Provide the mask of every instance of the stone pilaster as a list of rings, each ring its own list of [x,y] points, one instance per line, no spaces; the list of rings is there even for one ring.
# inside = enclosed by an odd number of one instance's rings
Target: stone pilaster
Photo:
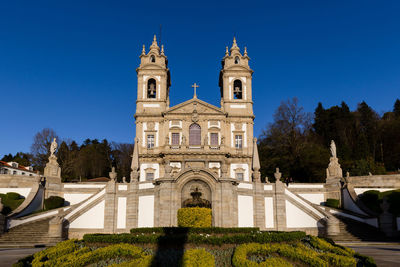
[[[263,184],[259,181],[261,180],[257,180],[253,183],[254,191],[254,218],[255,226],[260,228],[261,229],[265,229],[265,210],[264,191]]]
[[[117,186],[116,185],[116,177],[117,175],[115,171],[115,170],[114,166],[111,173],[110,171],[110,175],[111,181],[108,182],[106,186],[105,202],[104,223],[104,228],[105,232],[112,233],[116,232],[116,219],[117,209],[116,190]]]
[[[234,192],[236,191],[234,187],[235,187],[230,180],[224,181],[223,180],[219,183],[220,187],[221,201],[220,200],[221,222],[221,227],[233,227],[234,218],[235,214],[234,209],[234,202],[237,202],[237,196]]]
[[[275,196],[274,201],[275,205],[274,210],[275,208],[275,221],[274,223],[276,227],[276,230],[281,231],[285,231],[287,226],[286,223],[286,204],[285,199],[286,201],[285,192],[285,185],[278,179],[277,178],[275,185]]]
[[[157,213],[156,218],[155,226],[163,227],[174,226],[175,220],[177,216],[177,210],[173,208],[176,206],[173,200],[173,196],[172,195],[175,190],[173,185],[171,181],[164,181],[156,185],[155,194],[155,206],[158,208],[154,210]]]
[[[60,242],[61,241],[63,234],[63,217],[60,213],[61,209],[59,212],[59,214],[49,221],[49,226],[48,233],[49,237],[54,238],[59,238]]]
[[[129,189],[129,193],[127,197],[127,221],[126,223],[127,229],[136,228],[137,228],[138,222],[138,191],[139,193],[138,187],[138,183],[137,179],[132,179],[128,187]]]

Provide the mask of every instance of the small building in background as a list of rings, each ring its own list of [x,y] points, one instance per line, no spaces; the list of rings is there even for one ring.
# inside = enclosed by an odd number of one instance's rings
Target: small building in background
[[[32,166],[24,166],[16,162],[10,162],[0,161],[0,174],[17,175],[36,176],[39,174],[35,173]]]

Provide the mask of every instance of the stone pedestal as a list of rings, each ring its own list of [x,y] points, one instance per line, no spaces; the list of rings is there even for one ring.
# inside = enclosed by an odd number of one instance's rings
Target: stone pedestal
[[[330,157],[330,162],[326,171],[327,176],[326,181],[325,187],[327,191],[326,197],[328,198],[337,199],[341,202],[342,197],[341,196],[341,182],[343,175],[342,170],[337,157]]]
[[[45,192],[45,198],[47,198],[51,196],[60,196],[61,194],[62,189],[61,182],[61,169],[57,161],[57,157],[55,155],[51,155],[47,164],[44,170],[44,175],[46,179]]]
[[[332,215],[326,218],[326,235],[330,237],[339,235],[340,233],[340,227],[339,220],[335,217]]]
[[[63,217],[59,215],[57,215],[57,216],[50,220],[49,222],[49,226],[48,233],[49,237],[54,238],[59,238],[60,240],[62,239],[63,229]]]
[[[389,203],[387,202],[386,198],[383,198],[383,203],[382,201],[381,207],[383,211],[382,213],[379,217],[379,226],[380,230],[386,234],[386,236],[391,237],[395,236],[397,231],[396,230],[395,217],[388,211],[389,207]]]

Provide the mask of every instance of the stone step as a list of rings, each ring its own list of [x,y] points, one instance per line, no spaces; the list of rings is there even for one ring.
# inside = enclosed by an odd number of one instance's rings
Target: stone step
[[[40,246],[52,244],[62,241],[62,238],[54,238],[48,236],[49,222],[52,218],[47,218],[40,220],[36,221],[17,226],[13,228],[9,229],[9,231],[0,236],[0,247],[32,247],[40,245]]]

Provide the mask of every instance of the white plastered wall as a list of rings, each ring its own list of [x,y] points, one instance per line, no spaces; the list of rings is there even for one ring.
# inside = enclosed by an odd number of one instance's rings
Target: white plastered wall
[[[298,193],[298,195],[299,195],[310,202],[314,204],[320,205],[325,201],[323,193]]]
[[[264,198],[265,202],[265,227],[268,228],[273,228],[274,226],[274,217],[273,202],[273,198],[271,197],[266,197]]]
[[[159,177],[159,164],[157,163],[143,163],[141,164],[140,165],[140,180],[141,182],[146,181],[146,172],[145,172],[147,168],[150,168],[155,169],[154,179],[158,179]]]
[[[5,194],[10,192],[14,192],[19,194],[25,197],[26,198],[29,194],[31,190],[31,188],[0,188],[0,192],[1,194]]]
[[[104,228],[104,216],[105,200],[102,200],[102,201],[80,216],[73,221],[69,226],[69,228],[80,228],[89,229],[87,228],[94,229],[100,229]]]
[[[126,220],[127,198],[125,197],[118,197],[118,201],[117,220],[117,228],[121,229],[126,228]]]
[[[238,195],[238,227],[252,227],[254,226],[254,222],[253,213],[254,213],[253,206],[253,197],[251,196],[242,195]]]
[[[316,220],[309,215],[287,200],[285,200],[286,212],[286,222],[287,228],[305,228],[318,227],[317,222],[317,220]]]
[[[73,205],[79,203],[84,200],[88,198],[94,194],[86,193],[64,193],[64,198],[66,202],[69,202],[69,205]]]
[[[154,197],[153,195],[150,195],[146,196],[139,196],[138,213],[138,227],[153,227],[154,225]]]
[[[241,168],[245,170],[244,172],[244,176],[243,180],[246,181],[250,181],[249,176],[249,169],[248,164],[238,164],[234,163],[230,165],[230,176],[231,178],[235,178],[235,169]]]

